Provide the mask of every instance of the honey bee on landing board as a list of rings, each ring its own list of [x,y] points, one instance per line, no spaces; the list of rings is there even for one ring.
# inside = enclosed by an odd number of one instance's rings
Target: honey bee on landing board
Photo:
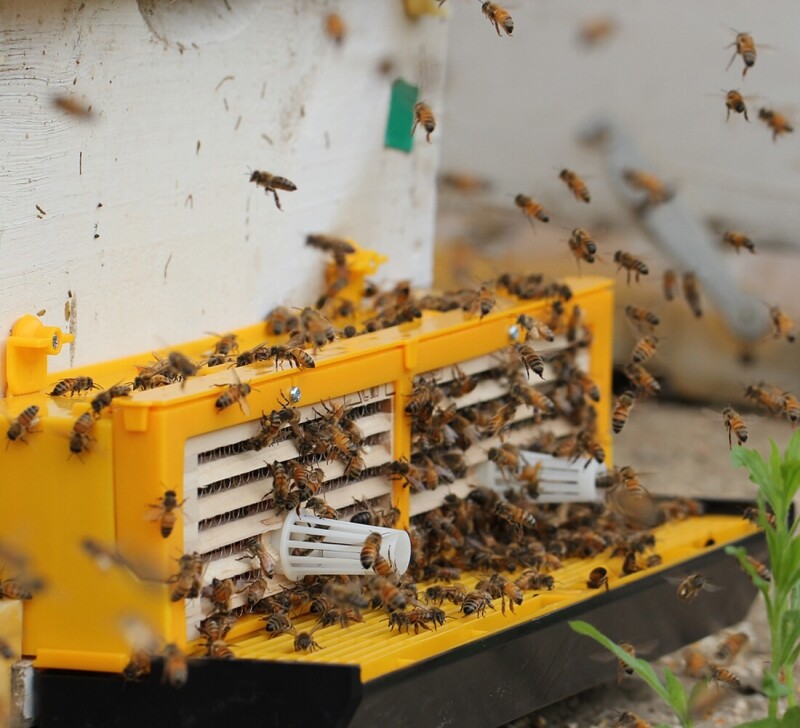
[[[218,387],[227,387],[223,393],[219,396],[215,402],[215,407],[218,414],[233,404],[237,402],[243,414],[247,417],[250,413],[250,409],[247,403],[246,398],[252,390],[251,385],[246,382],[241,382],[235,370],[232,370],[236,382],[231,385],[214,385]]]
[[[79,377],[63,379],[56,383],[52,391],[48,393],[51,396],[65,396],[68,394],[71,396],[95,389],[101,389],[100,385],[94,383],[93,378],[83,376]]]
[[[39,415],[39,407],[36,405],[31,405],[25,409],[15,418],[11,420],[7,433],[7,438],[9,442],[18,441],[26,443],[25,435],[31,433],[38,432],[34,429],[40,420]]]
[[[272,193],[278,210],[282,210],[277,191],[296,191],[297,187],[292,181],[284,177],[275,175],[265,171],[254,170],[251,175],[250,181],[255,183],[256,185],[264,188],[266,194]]]

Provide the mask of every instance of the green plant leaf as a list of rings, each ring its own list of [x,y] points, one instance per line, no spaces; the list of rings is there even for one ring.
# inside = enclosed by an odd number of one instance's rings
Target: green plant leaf
[[[755,721],[739,724],[738,728],[795,728],[800,725],[800,707],[796,706],[787,710],[784,714],[781,719],[775,719],[767,718]]]
[[[768,502],[772,503],[777,495],[776,489],[770,474],[770,469],[764,459],[759,452],[751,448],[737,447],[732,451],[731,458],[734,465],[738,467],[746,467],[749,472],[749,476],[750,480],[758,485],[761,492]]]
[[[782,624],[781,633],[782,634],[780,654],[780,664],[787,664],[791,654],[800,635],[800,610],[791,609],[784,612],[781,620]]]
[[[800,487],[800,460],[794,460],[789,462],[785,462],[781,468],[784,494],[787,503],[791,502]]]
[[[788,443],[784,453],[784,460],[788,462],[789,461],[800,460],[800,428],[793,433],[793,434]]]
[[[669,668],[665,666],[663,671],[670,703],[676,713],[681,719],[685,719],[688,715],[689,705],[689,700],[683,685]]]
[[[788,687],[778,679],[777,675],[769,669],[765,671],[762,683],[762,688],[767,697],[772,698],[781,698],[786,696],[790,693]]]
[[[579,620],[574,620],[567,623],[577,633],[591,638],[598,642],[626,664],[640,677],[667,703],[672,705],[669,694],[666,688],[661,682],[653,668],[644,660],[633,657],[618,645],[608,638],[587,622]]]

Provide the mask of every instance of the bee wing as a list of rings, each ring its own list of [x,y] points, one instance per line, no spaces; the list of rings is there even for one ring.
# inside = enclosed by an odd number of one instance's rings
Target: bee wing
[[[632,493],[623,486],[619,485],[607,490],[606,499],[610,507],[639,528],[651,528],[663,522],[665,517],[657,503],[647,491],[639,493]]]
[[[156,521],[160,519],[163,515],[165,511],[162,505],[153,504],[148,505],[148,510],[144,517],[144,519],[150,522]]]
[[[675,586],[682,584],[686,577],[676,577],[664,576],[663,578],[669,583]]]
[[[151,654],[155,654],[159,652],[164,641],[155,630],[143,619],[136,614],[128,613],[119,617],[118,623],[125,639],[132,649],[141,650]]]
[[[241,397],[239,400],[239,405],[242,412],[246,417],[250,417],[251,411],[249,404],[247,402],[245,397]]]

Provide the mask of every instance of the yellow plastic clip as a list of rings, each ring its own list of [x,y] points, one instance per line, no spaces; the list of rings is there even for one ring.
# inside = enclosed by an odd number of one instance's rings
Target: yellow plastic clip
[[[28,314],[17,320],[12,329],[7,345],[6,371],[9,396],[28,394],[41,391],[46,384],[47,372],[47,356],[59,354],[64,343],[74,342],[74,335],[65,333],[58,327],[44,325],[36,316]]]

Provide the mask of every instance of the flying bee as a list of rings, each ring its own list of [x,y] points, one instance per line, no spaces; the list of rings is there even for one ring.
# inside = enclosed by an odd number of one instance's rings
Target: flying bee
[[[532,513],[510,503],[503,501],[498,501],[495,510],[495,514],[500,520],[504,521],[514,528],[514,529],[520,535],[525,528],[534,529],[536,524],[536,520]]]
[[[174,528],[179,513],[185,499],[179,503],[177,499],[177,495],[175,491],[170,489],[165,491],[164,495],[159,499],[159,503],[150,505],[150,512],[147,517],[147,521],[153,521],[160,520],[160,531],[163,538],[168,538],[171,534]]]
[[[578,262],[582,260],[589,263],[595,262],[595,257],[597,248],[596,244],[591,238],[590,234],[584,228],[573,228],[568,244],[570,249]]]
[[[764,563],[748,555],[746,558],[748,563],[752,568],[758,577],[764,581],[769,582],[771,581],[772,577],[770,570]]]
[[[645,331],[652,334],[660,322],[659,318],[653,313],[647,309],[636,307],[632,305],[628,305],[625,309],[625,313],[628,319],[637,329]]]
[[[51,396],[65,396],[68,394],[71,396],[95,389],[101,389],[100,385],[96,384],[91,377],[82,376],[80,377],[63,379],[56,383],[52,391],[48,393]]]
[[[182,599],[191,599],[199,596],[202,585],[202,578],[205,566],[203,559],[198,553],[183,554],[179,560],[179,572],[168,579],[167,584],[175,584],[170,596],[171,602],[176,602]]]
[[[691,272],[683,274],[682,284],[684,296],[695,317],[700,318],[703,314],[700,298],[698,282],[695,274]]]
[[[730,68],[737,55],[741,55],[744,63],[742,77],[745,76],[750,67],[754,66],[756,59],[756,47],[752,37],[749,33],[743,32],[736,32],[736,36],[734,41],[725,48],[736,47],[729,63],[726,67],[726,71]]]
[[[743,233],[735,231],[726,231],[723,235],[723,242],[734,248],[738,254],[742,248],[749,250],[753,254],[755,254],[755,247],[753,241]]]
[[[376,560],[379,555],[382,542],[382,537],[380,533],[372,532],[366,538],[360,553],[360,561],[363,568],[368,569],[372,568]]]
[[[526,332],[526,341],[531,338],[536,338],[543,339],[549,342],[554,341],[554,334],[551,328],[541,321],[531,316],[520,314],[516,321]]]
[[[757,385],[750,385],[745,388],[744,396],[758,405],[766,409],[773,415],[780,413],[783,405],[780,396],[777,395],[774,387],[769,387],[762,382]]]
[[[512,17],[506,10],[496,3],[492,2],[483,2],[482,7],[482,12],[490,21],[494,26],[498,35],[501,37],[501,27],[507,36],[511,36],[514,29],[514,23]]]
[[[151,670],[151,656],[148,651],[140,649],[133,649],[129,661],[122,670],[122,675],[125,680],[130,681],[136,681],[150,674]]]
[[[608,575],[608,571],[603,567],[597,567],[591,571],[586,583],[588,588],[593,589],[598,589],[604,586],[607,592],[609,590]]]
[[[560,179],[565,183],[570,191],[576,199],[585,203],[589,203],[591,198],[588,187],[585,183],[575,172],[565,168],[559,174]]]
[[[545,223],[549,222],[549,217],[542,206],[532,198],[523,194],[519,194],[515,196],[515,205],[520,208],[523,214],[528,219],[533,229],[534,225],[533,220],[536,219]]]
[[[708,677],[709,673],[709,660],[700,650],[690,647],[683,651],[682,655],[684,660],[684,668],[683,672],[685,676],[695,679],[702,679]]]
[[[773,142],[776,142],[778,137],[784,134],[791,133],[795,130],[785,115],[781,113],[762,107],[759,111],[759,118],[772,130]]]
[[[354,254],[356,250],[355,246],[349,241],[343,238],[321,234],[310,234],[306,236],[306,245],[331,254],[336,258],[344,258],[344,256]]]
[[[533,347],[527,344],[517,344],[511,345],[525,368],[527,378],[529,378],[531,370],[542,379],[544,379],[543,375],[544,367],[544,361],[540,354],[535,351]]]
[[[677,294],[677,275],[674,270],[669,269],[664,271],[663,278],[663,290],[665,298],[668,302],[674,300]]]
[[[793,343],[796,337],[794,331],[794,323],[792,319],[784,313],[776,306],[771,306],[769,312],[773,329],[773,334],[774,338],[785,338],[788,342]]]
[[[305,307],[300,314],[300,321],[305,341],[313,345],[315,353],[324,345],[335,340],[336,336],[334,327],[328,320],[317,311],[309,307]],[[293,342],[289,342],[290,347]]]
[[[615,434],[620,434],[625,425],[636,400],[636,392],[629,390],[622,393],[618,398],[613,410],[612,419],[612,429]]]
[[[324,648],[313,639],[313,633],[322,625],[318,623],[309,632],[299,632],[295,631],[294,648],[295,652],[313,652],[318,649],[322,649]]]
[[[747,645],[749,642],[749,636],[743,632],[738,632],[727,634],[724,639],[715,652],[714,657],[722,662],[728,663],[734,660]]]
[[[95,415],[99,417],[103,409],[111,405],[113,399],[121,397],[129,397],[131,393],[131,386],[126,384],[118,384],[97,394],[91,401],[91,408]]]
[[[633,363],[638,364],[642,364],[648,361],[656,352],[659,340],[655,335],[647,335],[639,340],[634,347],[631,357]]]
[[[223,393],[219,396],[215,402],[215,407],[218,414],[233,404],[237,402],[243,414],[247,417],[250,413],[250,408],[246,401],[246,397],[251,393],[252,389],[250,384],[246,382],[241,382],[234,368],[233,373],[236,382],[231,385],[214,385],[220,387],[227,387]]]
[[[683,601],[690,602],[697,598],[697,597],[703,589],[711,592],[716,591],[720,588],[709,583],[704,575],[700,574],[693,574],[681,579],[666,577],[670,583],[677,583],[677,597]]]
[[[612,477],[613,484],[606,492],[605,499],[611,509],[623,516],[639,528],[651,528],[663,522],[664,517],[652,496],[641,483],[635,470],[629,466],[625,466],[619,469],[615,468]]]
[[[660,391],[660,384],[642,365],[630,363],[624,367],[624,372],[637,392],[650,396],[657,395]]]
[[[631,274],[633,273],[637,284],[640,279],[640,275],[647,275],[649,270],[645,263],[632,255],[619,249],[614,256],[614,260],[618,265],[618,271],[625,268],[627,276],[627,283],[630,284]]]
[[[89,450],[89,444],[93,439],[89,433],[94,423],[94,419],[91,412],[87,411],[78,417],[73,426],[70,437],[69,447],[71,454],[78,455],[79,459],[81,453]]]
[[[291,310],[284,306],[278,306],[270,311],[267,315],[265,320],[274,335],[281,335],[285,332],[297,329],[299,325],[299,318]]]
[[[723,422],[726,428],[729,440],[729,449],[732,449],[732,435],[736,436],[739,445],[743,445],[748,440],[748,431],[745,423],[743,419],[731,406],[726,406],[722,412]]]
[[[0,581],[0,599],[4,598],[25,601],[31,600],[34,596],[34,592],[43,585],[37,580],[28,580],[20,578],[8,578]]]
[[[800,421],[800,400],[794,395],[787,391],[782,391],[778,396],[780,404],[780,411],[794,426]]]
[[[330,13],[325,17],[324,24],[324,28],[326,35],[334,41],[338,45],[342,45],[347,33],[347,28],[341,16],[335,13]]]
[[[392,581],[381,576],[377,576],[368,584],[374,604],[382,605],[390,612],[405,609],[407,602],[407,598],[403,591],[396,586]]]
[[[264,188],[266,194],[272,193],[278,210],[282,210],[277,191],[295,191],[297,188],[295,184],[285,177],[274,175],[268,172],[256,170],[251,173],[250,181]]]
[[[35,405],[31,405],[23,410],[17,417],[11,420],[7,433],[8,442],[18,441],[27,443],[24,435],[38,431],[34,429],[40,420],[39,415],[39,407]]]
[[[182,377],[182,389],[185,384],[186,378],[197,375],[198,367],[189,360],[186,356],[179,352],[175,351],[171,351],[167,357],[170,370],[177,376]]]
[[[645,205],[653,207],[671,200],[674,195],[674,191],[667,186],[661,179],[651,173],[640,170],[632,169],[628,168],[623,170],[622,175],[625,182],[633,189],[642,192],[646,193]]]
[[[749,122],[748,112],[744,97],[742,95],[738,90],[730,90],[726,94],[725,103],[727,111],[726,118],[726,123],[729,119],[731,111],[739,114],[743,114],[747,122]]]
[[[175,643],[170,643],[165,646],[163,655],[164,659],[163,673],[162,682],[168,682],[170,686],[177,689],[184,686],[188,679],[188,664],[186,656],[180,648]]]
[[[436,126],[436,120],[429,106],[425,103],[420,101],[415,104],[414,109],[414,122],[412,127],[411,134],[413,135],[418,125],[422,126],[426,133],[426,141],[430,143],[430,137]]]
[[[579,305],[574,305],[570,314],[567,324],[567,333],[566,331],[567,340],[571,343],[576,342],[578,339],[579,329],[581,328],[583,321],[583,310]],[[582,341],[585,342],[585,335]],[[584,326],[584,332],[587,330]]]
[[[739,678],[731,671],[715,663],[709,663],[709,667],[711,672],[711,680],[719,684],[720,683],[732,688],[739,688],[741,684]]]
[[[578,37],[579,41],[584,45],[588,47],[593,47],[607,40],[612,36],[616,29],[616,23],[611,17],[595,17],[584,22],[579,26]]]
[[[495,297],[491,289],[482,284],[478,290],[469,292],[469,296],[462,306],[462,310],[467,312],[472,316],[479,314],[481,319],[492,311],[495,305],[496,301]]]
[[[492,603],[492,597],[487,591],[479,590],[472,590],[465,598],[461,605],[460,609],[466,617],[474,614],[477,616],[485,616],[487,607],[495,609]]]

